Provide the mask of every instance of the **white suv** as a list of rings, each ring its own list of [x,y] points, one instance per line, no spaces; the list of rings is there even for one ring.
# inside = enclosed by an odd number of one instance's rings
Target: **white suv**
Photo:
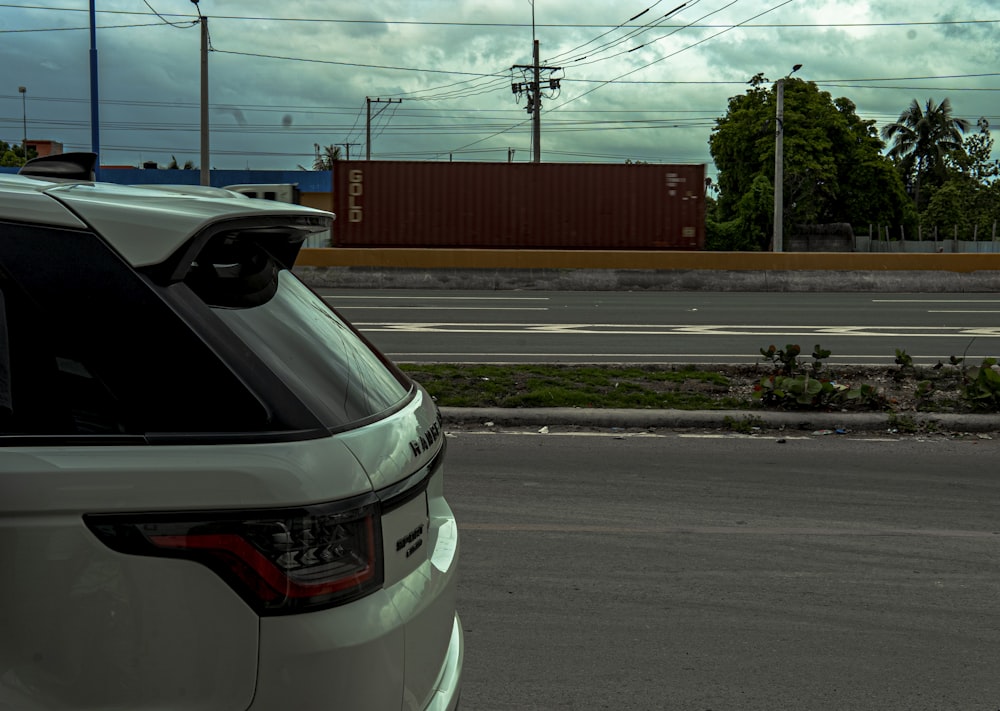
[[[307,709],[450,709],[458,707],[464,643],[455,607],[458,536],[454,517],[443,496],[444,438],[435,403],[290,271],[305,237],[330,228],[331,213],[270,201],[218,196],[218,191],[147,190],[92,182],[92,154],[72,154],[32,162],[18,175],[0,175],[0,709],[186,710]]]

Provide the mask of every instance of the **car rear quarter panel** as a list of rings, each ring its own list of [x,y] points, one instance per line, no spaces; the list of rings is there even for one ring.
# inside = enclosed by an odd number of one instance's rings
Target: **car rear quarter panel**
[[[383,516],[383,543],[385,551],[386,591],[396,614],[405,626],[405,639],[401,641],[405,659],[403,709],[425,709],[435,693],[449,650],[455,616],[459,538],[454,516],[444,497],[445,462],[437,464],[421,497]],[[418,388],[417,396],[409,406],[395,416],[344,435],[344,440],[370,474],[377,489],[387,486],[431,463],[444,448],[445,438],[437,408],[426,392]],[[415,540],[410,535],[399,546],[400,536],[413,531],[419,520],[411,512],[415,505],[424,505],[425,532],[419,536],[420,546],[410,555]],[[397,526],[396,518],[406,516]]]
[[[0,593],[0,709],[31,711],[38,709],[150,710],[180,709],[222,711],[245,709],[252,697],[256,680],[258,631],[256,616],[219,577],[198,563],[123,555],[105,548],[74,514],[46,514],[0,518],[0,566],[4,581]]]
[[[248,708],[255,692],[258,660],[259,618],[217,574],[195,562],[120,554],[104,546],[82,522],[84,513],[140,512],[278,506],[334,500],[369,491],[371,485],[354,456],[332,437],[296,443],[234,446],[54,447],[44,449],[0,448],[0,654],[0,710],[77,709],[144,711],[148,709],[201,709],[219,711]]]

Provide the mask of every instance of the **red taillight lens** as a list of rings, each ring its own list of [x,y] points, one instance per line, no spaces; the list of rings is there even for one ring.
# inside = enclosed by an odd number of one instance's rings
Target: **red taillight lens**
[[[285,509],[203,513],[91,514],[83,516],[87,525],[107,546],[122,553],[183,558],[201,562],[223,577],[259,614],[268,615],[307,611],[342,604],[380,588],[383,578],[378,504],[370,499],[359,501]]]

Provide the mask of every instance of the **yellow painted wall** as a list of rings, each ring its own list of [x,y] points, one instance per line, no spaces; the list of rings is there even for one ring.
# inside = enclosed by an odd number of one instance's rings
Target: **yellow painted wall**
[[[579,269],[699,270],[810,271],[862,271],[919,270],[967,272],[1000,270],[1000,253],[911,254],[907,253],[821,253],[705,252],[632,251],[614,252],[559,250],[522,250],[422,249],[308,248],[301,251],[297,265],[319,267],[362,267],[432,269]]]
[[[333,211],[333,197],[332,192],[302,192],[300,195],[300,204],[311,208],[329,211]]]

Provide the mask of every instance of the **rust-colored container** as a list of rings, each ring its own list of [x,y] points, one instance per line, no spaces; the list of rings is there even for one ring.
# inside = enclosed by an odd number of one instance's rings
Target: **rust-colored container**
[[[341,161],[334,166],[334,246],[577,249],[654,249],[701,250],[704,246],[704,165],[595,164]]]

